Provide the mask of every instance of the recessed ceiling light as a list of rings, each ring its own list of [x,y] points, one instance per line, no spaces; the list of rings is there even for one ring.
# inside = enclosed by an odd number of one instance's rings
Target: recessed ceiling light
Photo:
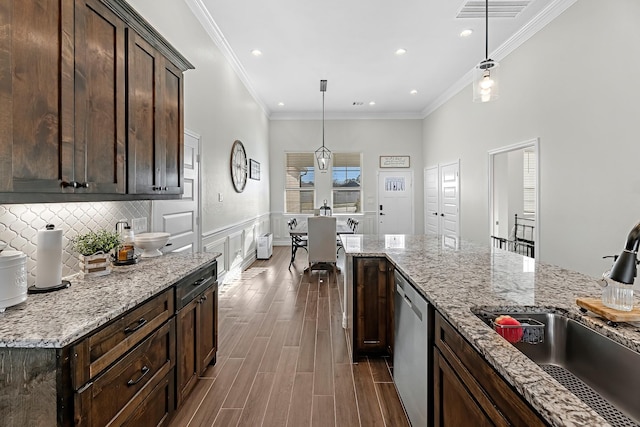
[[[400,48],[395,51],[395,54],[399,56],[403,55],[407,53],[407,50],[403,48]]]
[[[414,89],[415,90],[411,90],[410,93],[411,95],[415,95],[419,92],[418,91]]]
[[[252,55],[257,56],[261,56],[262,54],[262,52],[261,51],[257,49],[253,49],[251,52]]]
[[[460,32],[459,36],[465,38],[470,36],[473,32],[473,30],[471,29],[465,29]]]
[[[286,105],[282,102],[278,102],[277,106],[278,105],[279,106],[283,106]]]
[[[374,101],[370,101],[369,104],[371,106],[376,105],[376,102]]]

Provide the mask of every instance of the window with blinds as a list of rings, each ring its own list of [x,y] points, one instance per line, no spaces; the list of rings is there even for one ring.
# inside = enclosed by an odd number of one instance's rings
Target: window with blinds
[[[533,151],[524,151],[523,177],[523,195],[524,201],[523,212],[527,215],[536,215],[536,153]]]
[[[361,212],[362,206],[361,201],[362,197],[361,180],[361,153],[333,153],[332,177],[333,183],[333,213],[354,213]]]
[[[290,213],[313,214],[314,210],[315,188],[315,180],[314,157],[314,153],[286,153],[285,166],[285,212]]]

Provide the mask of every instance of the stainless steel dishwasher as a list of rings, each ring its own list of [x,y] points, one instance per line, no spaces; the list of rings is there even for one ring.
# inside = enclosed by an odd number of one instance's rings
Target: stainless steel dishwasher
[[[395,331],[393,357],[393,374],[395,384],[410,421],[413,427],[427,426],[428,418],[428,381],[430,361],[428,359],[428,321],[427,302],[408,282],[401,274],[395,271]]]

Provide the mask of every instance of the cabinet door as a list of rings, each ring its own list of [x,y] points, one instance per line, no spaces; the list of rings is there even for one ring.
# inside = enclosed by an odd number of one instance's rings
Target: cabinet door
[[[479,427],[486,426],[493,426],[494,424],[475,401],[463,383],[437,349],[434,353],[434,423],[435,427],[465,427],[472,424]]]
[[[74,179],[81,187],[75,192],[109,193],[124,193],[126,189],[125,176],[125,107],[125,23],[111,12],[98,0],[76,0],[75,91],[75,146]]]
[[[385,258],[356,258],[356,284],[355,311],[355,345],[357,352],[387,352],[389,326],[388,281],[387,262]]]
[[[0,0],[0,26],[4,29],[0,33],[0,61],[3,70],[0,74],[0,169],[0,192],[61,192],[60,181],[72,178],[74,113],[73,98],[73,76],[74,0],[47,1],[26,1]]]
[[[177,369],[177,406],[180,407],[185,398],[196,384],[198,374],[197,367],[199,356],[196,350],[196,331],[199,323],[198,314],[200,303],[199,299],[195,299],[179,311],[177,315],[177,343],[178,353],[176,371]]]
[[[197,368],[198,374],[203,374],[207,367],[213,360],[214,363],[217,349],[217,283],[205,291],[200,301],[199,312],[200,310],[198,336],[198,366]]]
[[[158,194],[162,189],[161,174],[161,152],[156,145],[157,137],[159,133],[159,122],[156,117],[157,99],[157,89],[160,85],[161,56],[153,47],[146,42],[131,29],[127,29],[128,47],[128,90],[127,94],[128,112],[128,146],[127,151],[128,193],[135,194]]]
[[[162,192],[166,194],[183,194],[184,150],[183,105],[183,85],[182,72],[167,60],[162,58],[160,70],[161,72],[158,98],[160,102],[158,118],[160,125],[157,147],[160,153],[160,167],[162,187]]]
[[[183,83],[181,71],[173,65],[154,48],[131,30],[127,30],[128,44],[128,91],[127,96],[129,121],[128,136],[128,194],[183,194],[183,158],[184,154],[183,125]]]

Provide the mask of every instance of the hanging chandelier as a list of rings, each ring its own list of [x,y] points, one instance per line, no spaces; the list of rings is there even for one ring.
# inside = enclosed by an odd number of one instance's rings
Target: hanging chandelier
[[[327,80],[320,80],[320,90],[322,93],[322,146],[315,151],[315,155],[317,162],[318,168],[320,171],[324,171],[328,170],[329,165],[331,158],[331,151],[325,147],[324,139],[325,133],[325,111],[324,100],[327,84]]]
[[[487,102],[495,100],[499,97],[498,72],[499,64],[488,57],[488,0],[485,0],[485,59],[478,64],[474,69],[473,90],[473,102]]]

